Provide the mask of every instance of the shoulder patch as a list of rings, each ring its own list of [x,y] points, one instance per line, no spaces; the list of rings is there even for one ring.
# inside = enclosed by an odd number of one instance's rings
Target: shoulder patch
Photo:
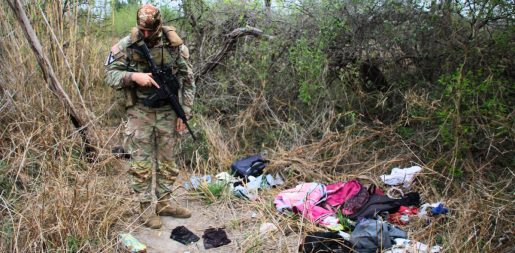
[[[171,45],[175,47],[179,46],[183,44],[183,40],[180,38],[176,32],[176,31],[175,27],[171,26],[163,26],[162,29]]]
[[[104,65],[107,66],[118,60],[124,56],[125,56],[125,54],[121,52],[121,50],[118,43],[112,47],[110,52],[105,61]]]
[[[113,52],[110,52],[106,59],[104,63],[104,66],[108,66],[109,65],[115,61],[116,61],[116,60],[113,54],[111,53]]]
[[[189,51],[189,50],[186,45],[184,45],[184,44],[180,46],[180,53],[183,58],[188,59],[189,59],[190,56]]]
[[[109,54],[105,61],[104,65],[106,66],[126,56],[125,52],[124,54],[125,48],[126,48],[128,43],[127,42],[128,37],[126,37],[124,38],[114,45],[112,46]]]

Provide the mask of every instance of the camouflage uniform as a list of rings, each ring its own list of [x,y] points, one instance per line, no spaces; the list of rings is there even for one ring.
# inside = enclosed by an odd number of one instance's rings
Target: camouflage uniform
[[[158,108],[151,108],[143,105],[143,100],[156,91],[156,87],[141,87],[130,80],[133,72],[149,73],[150,70],[145,58],[137,51],[127,47],[139,38],[138,29],[145,29],[145,19],[152,19],[153,13],[138,13],[138,28],[133,28],[130,35],[122,39],[112,47],[110,57],[113,62],[106,65],[106,82],[115,89],[123,89],[125,96],[128,119],[124,133],[124,145],[127,151],[131,153],[132,157],[130,174],[132,179],[132,189],[141,195],[141,201],[150,201],[152,197],[151,186],[153,151],[156,147],[158,166],[156,181],[157,185],[156,194],[158,198],[170,192],[178,174],[178,170],[174,161],[174,142],[180,135],[175,132],[177,117],[170,105],[164,105]],[[190,116],[196,88],[191,65],[188,61],[189,55],[188,49],[177,35],[174,28],[159,25],[158,27],[149,27],[156,30],[149,40],[145,39],[155,63],[159,66],[164,66],[171,69],[177,76],[181,85],[179,92],[179,99],[187,116]]]

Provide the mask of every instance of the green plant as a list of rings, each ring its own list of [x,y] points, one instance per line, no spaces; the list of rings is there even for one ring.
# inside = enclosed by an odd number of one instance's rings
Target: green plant
[[[12,183],[9,180],[7,172],[6,172],[8,168],[8,163],[4,160],[0,160],[0,196],[8,196],[12,187]]]
[[[136,13],[140,5],[132,4],[128,5],[124,5],[116,10],[112,15],[111,20],[112,24],[111,28],[112,30],[112,34],[119,37],[128,35],[132,27],[136,27]]]
[[[246,242],[247,242],[244,249],[244,252],[249,253],[253,253],[262,252],[263,240],[264,239],[259,236],[254,235],[256,234],[248,234],[246,238]]]
[[[416,132],[413,128],[407,127],[399,127],[397,130],[397,131],[401,137],[406,138],[404,139],[410,138],[416,134]]]
[[[510,130],[509,115],[510,100],[507,94],[508,93],[509,81],[503,79],[501,75],[496,74],[495,72],[487,74],[480,71],[474,72],[470,71],[464,72],[463,66],[451,74],[442,76],[439,80],[442,90],[442,97],[440,106],[435,112],[439,133],[438,138],[445,148],[452,153],[449,165],[451,174],[461,176],[463,173],[460,160],[473,150],[483,151],[488,149],[491,142],[497,139],[509,138]]]
[[[342,231],[352,231],[352,226],[350,220],[346,215],[345,217],[339,208],[336,213],[336,215],[339,220],[340,225],[342,225]]]
[[[0,218],[1,223],[0,221],[1,226],[0,229],[0,245],[4,244],[6,248],[10,248],[13,241],[13,236],[15,235],[12,222],[13,221],[9,220],[9,216],[5,216]]]
[[[189,136],[182,141],[180,152],[180,157],[193,163],[191,166],[196,166],[196,159],[193,157],[198,156],[204,160],[208,160],[209,156],[209,147],[205,131],[196,131],[196,127],[198,124],[196,118],[194,118],[188,122],[194,131],[195,136],[197,140],[195,141],[191,138]]]
[[[324,54],[320,45],[312,46],[306,38],[302,38],[296,42],[294,46],[290,50],[290,60],[293,64],[293,66],[299,78],[299,97],[303,102],[308,103],[320,95],[323,86],[322,82],[323,78],[323,69],[326,64],[326,59]]]
[[[459,168],[455,167],[451,167],[449,170],[450,174],[454,177],[457,178],[461,178],[463,175],[463,170]]]
[[[83,244],[82,240],[72,235],[68,235],[66,239],[66,244],[67,249],[66,252],[78,252],[81,247],[82,243]]]
[[[222,197],[225,193],[227,188],[228,188],[226,183],[222,182],[215,182],[211,183],[203,182],[199,186],[198,191],[203,198],[210,204],[214,203],[215,202]]]

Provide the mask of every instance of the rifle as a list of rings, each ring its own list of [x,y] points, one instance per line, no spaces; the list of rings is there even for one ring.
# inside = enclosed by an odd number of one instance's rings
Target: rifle
[[[154,108],[160,106],[164,102],[170,104],[176,114],[183,122],[186,126],[194,141],[196,141],[196,137],[188,124],[188,120],[183,109],[178,100],[178,93],[180,86],[176,76],[171,71],[169,68],[159,68],[155,63],[146,44],[142,38],[132,44],[128,47],[137,50],[143,54],[149,64],[152,77],[160,87],[155,91],[157,92],[144,99],[144,105]]]

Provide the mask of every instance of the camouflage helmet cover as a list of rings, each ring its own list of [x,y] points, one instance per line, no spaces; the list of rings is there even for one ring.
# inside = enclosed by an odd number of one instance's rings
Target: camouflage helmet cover
[[[143,30],[157,30],[161,27],[162,23],[162,20],[161,15],[159,9],[154,6],[150,4],[145,4],[138,9],[137,14],[137,21],[138,29]]]

